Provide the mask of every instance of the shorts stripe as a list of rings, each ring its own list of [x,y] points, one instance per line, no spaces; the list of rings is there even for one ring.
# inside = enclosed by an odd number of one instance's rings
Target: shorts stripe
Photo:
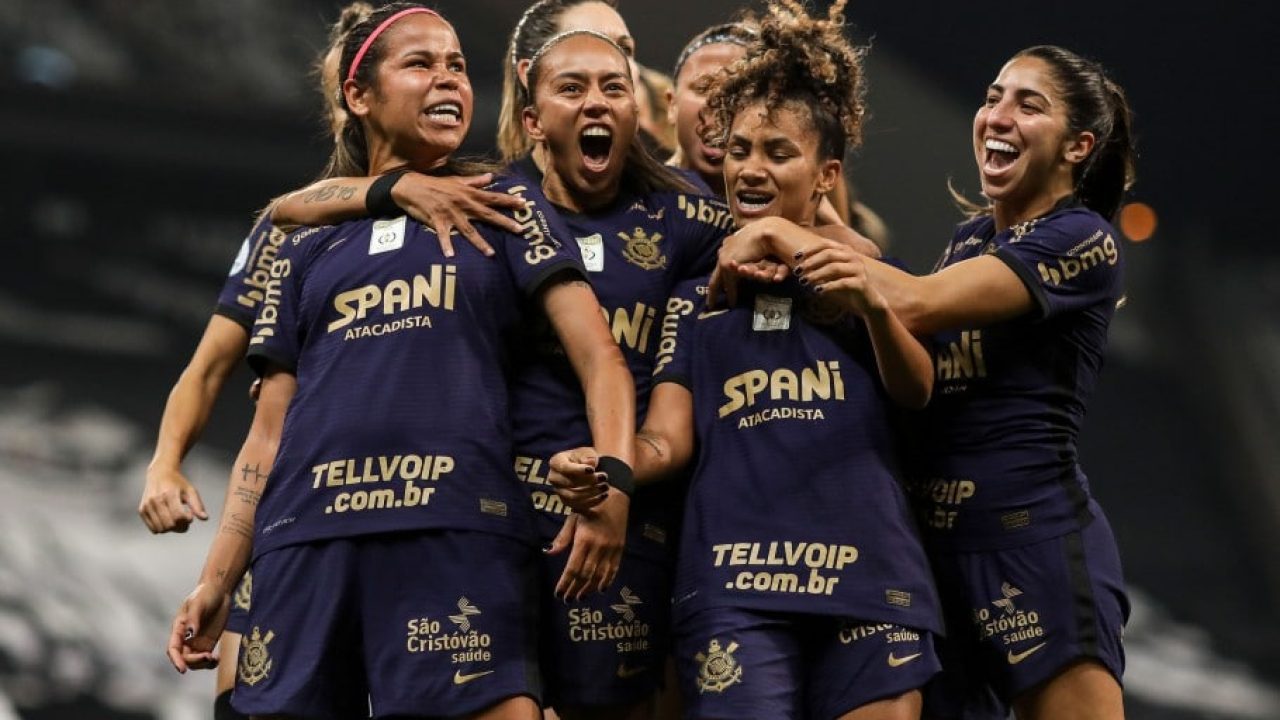
[[[1074,608],[1077,642],[1082,654],[1093,657],[1100,657],[1098,634],[1098,620],[1093,589],[1093,582],[1088,569],[1083,539],[1080,532],[1074,532],[1064,537],[1064,551],[1066,563],[1070,578]]]

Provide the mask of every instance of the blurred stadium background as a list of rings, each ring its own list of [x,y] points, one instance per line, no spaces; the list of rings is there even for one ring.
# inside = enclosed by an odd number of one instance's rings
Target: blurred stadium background
[[[134,514],[163,401],[205,324],[220,282],[256,211],[273,195],[303,184],[319,170],[328,149],[309,66],[340,3],[334,0],[6,0],[0,6],[0,228],[0,622],[0,720],[73,718],[191,720],[210,716],[211,674],[178,678],[162,656],[167,622],[200,568],[212,522],[183,535],[151,537]],[[1142,155],[1135,198],[1154,207],[1160,223],[1150,241],[1129,244],[1129,300],[1113,327],[1109,363],[1084,436],[1084,464],[1118,534],[1136,608],[1127,635],[1129,716],[1134,719],[1280,718],[1280,284],[1280,256],[1265,222],[1275,202],[1277,109],[1270,92],[1280,14],[1274,4],[1162,2],[913,3],[855,0],[848,12],[858,38],[871,41],[871,125],[852,167],[861,197],[887,221],[894,251],[919,271],[927,270],[956,219],[944,183],[976,191],[969,141],[970,115],[1001,62],[1020,47],[1050,41],[1101,59],[1128,89],[1137,114]],[[475,151],[491,146],[505,40],[525,3],[517,0],[438,0],[458,27],[471,63],[478,115],[470,137]],[[691,34],[731,15],[736,1],[622,0],[643,63],[665,70]],[[249,414],[247,370],[234,379],[186,470],[216,504]]]

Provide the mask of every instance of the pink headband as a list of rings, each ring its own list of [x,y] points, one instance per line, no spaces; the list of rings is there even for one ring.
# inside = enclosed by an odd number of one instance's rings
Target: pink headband
[[[385,31],[388,27],[401,18],[411,14],[426,13],[437,17],[441,17],[437,12],[423,7],[414,7],[403,10],[392,15],[379,24],[365,40],[355,55],[347,75],[347,80],[352,80],[362,59],[381,33]]]

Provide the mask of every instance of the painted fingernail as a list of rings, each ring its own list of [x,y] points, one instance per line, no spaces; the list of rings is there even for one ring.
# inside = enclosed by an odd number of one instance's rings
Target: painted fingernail
[[[823,292],[823,286],[817,286],[813,288],[813,289],[815,293],[819,293]]]
[[[797,274],[797,281],[803,286],[808,286],[810,281],[806,278]]]
[[[795,252],[793,257],[798,260],[799,259],[800,259],[804,256],[804,252],[803,250],[799,250]]]
[[[195,632],[193,628],[188,627],[184,632],[184,640],[188,641],[194,638]]]

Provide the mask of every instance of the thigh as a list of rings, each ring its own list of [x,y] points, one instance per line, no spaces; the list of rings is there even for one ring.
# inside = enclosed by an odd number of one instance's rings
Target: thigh
[[[370,702],[374,717],[402,715],[463,716],[491,709],[505,701],[524,696],[540,702],[541,686],[536,659],[536,613],[533,547],[509,538],[485,533],[449,530],[377,536],[361,539],[360,587],[364,658],[368,669]]]
[[[814,720],[823,720],[841,717],[857,709],[883,701],[900,709],[914,708],[918,716],[918,692],[909,702],[897,703],[897,699],[924,686],[941,668],[935,652],[932,633],[888,623],[867,623],[856,620],[815,618],[806,633],[805,652],[808,716]],[[887,706],[877,716],[890,712]]]
[[[555,707],[616,706],[650,702],[662,683],[665,658],[669,647],[671,570],[666,565],[628,554],[614,583],[602,593],[594,593],[580,601],[563,602],[552,593],[566,561],[563,556],[543,558],[544,571],[540,596],[543,612],[543,628],[541,656],[548,705]]]
[[[353,620],[357,603],[354,593],[357,558],[348,540],[288,546],[261,556],[253,565],[259,576],[237,662],[237,683],[231,700],[237,711],[250,715],[345,719],[367,715],[367,687],[361,661],[358,628]]]
[[[785,615],[726,608],[711,608],[677,619],[675,626],[677,668],[687,717],[701,720],[756,717],[782,720],[802,717],[803,683],[802,650],[800,634],[794,623]]]

